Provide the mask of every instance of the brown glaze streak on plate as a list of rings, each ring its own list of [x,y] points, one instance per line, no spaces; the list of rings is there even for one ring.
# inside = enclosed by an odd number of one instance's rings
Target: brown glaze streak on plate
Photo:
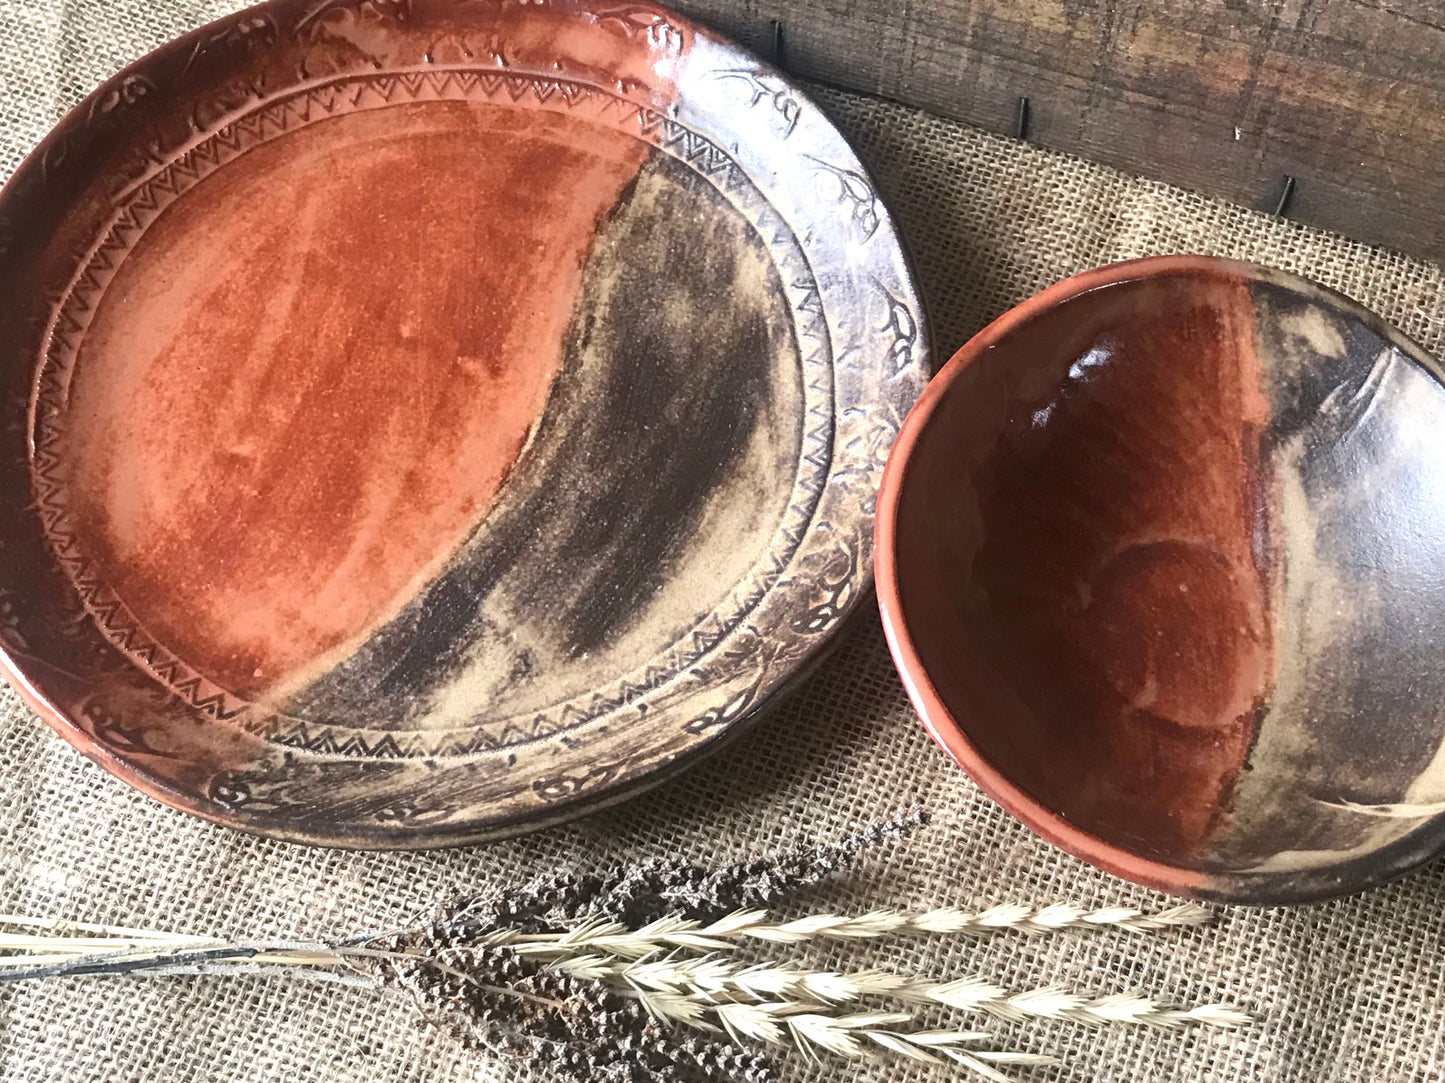
[[[630,3],[469,4],[445,0],[276,0],[182,38],[119,74],[58,126],[0,194],[0,368],[9,422],[0,456],[6,673],[63,735],[133,784],[192,813],[281,837],[353,845],[432,845],[481,838],[574,815],[662,778],[737,730],[822,648],[869,581],[872,495],[887,446],[927,372],[926,340],[901,250],[860,166],[821,114],[759,63],[660,8]]]
[[[1001,804],[1053,842],[1115,873],[1172,892],[1245,902],[1294,902],[1374,885],[1445,849],[1445,682],[1436,647],[1445,630],[1445,386],[1436,363],[1373,315],[1321,287],[1276,271],[1204,257],[1163,257],[1102,268],[1063,282],[995,321],[948,362],[910,415],[885,473],[878,522],[879,601],[891,647],[913,702],[933,736]]]

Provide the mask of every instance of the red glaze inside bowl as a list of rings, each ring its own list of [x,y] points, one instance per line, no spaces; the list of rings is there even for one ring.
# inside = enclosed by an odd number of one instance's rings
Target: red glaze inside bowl
[[[1445,392],[1428,358],[1359,306],[1300,280],[1229,261],[1175,256],[1102,268],[1059,284],[1001,318],[966,345],[934,380],[904,426],[885,475],[878,517],[877,580],[889,643],[913,702],[934,737],[999,803],[1054,843],[1124,877],[1182,894],[1279,902],[1367,886],[1422,860],[1441,845],[1445,736],[1440,700],[1398,695],[1400,684],[1443,685],[1435,666],[1415,662],[1439,616],[1418,620],[1420,572],[1434,568],[1433,597],[1445,559],[1443,516],[1417,514],[1442,470],[1420,453],[1421,419],[1445,418]]]

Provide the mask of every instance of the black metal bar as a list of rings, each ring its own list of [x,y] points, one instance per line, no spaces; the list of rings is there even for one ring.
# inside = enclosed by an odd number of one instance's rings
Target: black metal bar
[[[1030,108],[1029,97],[1019,97],[1017,101],[1017,107],[1013,133],[1015,139],[1026,140],[1028,136],[1028,129],[1030,117]]]
[[[1275,216],[1285,216],[1296,186],[1296,179],[1291,175],[1285,173],[1282,189],[1273,212]]]

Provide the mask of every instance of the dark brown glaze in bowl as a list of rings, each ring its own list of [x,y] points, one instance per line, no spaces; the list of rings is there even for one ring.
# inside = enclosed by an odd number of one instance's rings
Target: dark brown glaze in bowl
[[[875,556],[880,606],[891,649],[912,701],[933,737],[1003,806],[1053,843],[1125,878],[1179,894],[1256,903],[1296,902],[1377,885],[1445,848],[1445,677],[1435,647],[1445,633],[1445,393],[1436,363],[1375,316],[1326,289],[1280,272],[1208,257],[1161,257],[1099,268],[1058,284],[995,321],[954,356],[918,400],[891,455],[880,498]]]
[[[59,732],[112,771],[161,800],[226,824],[300,841],[362,846],[430,846],[493,837],[576,815],[666,777],[738,731],[824,647],[870,583],[873,500],[887,448],[928,372],[927,342],[900,244],[861,166],[823,115],[773,70],[668,10],[623,0],[477,4],[468,0],[273,0],[175,40],[117,75],[61,122],[0,192],[0,660],[14,685]]]

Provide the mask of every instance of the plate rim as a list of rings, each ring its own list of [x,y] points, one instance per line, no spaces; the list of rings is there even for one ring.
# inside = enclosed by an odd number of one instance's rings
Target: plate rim
[[[848,596],[835,598],[824,634],[817,635],[760,694],[674,752],[646,759],[642,765],[558,801],[499,817],[474,816],[458,824],[386,826],[364,832],[344,821],[334,829],[312,822],[301,829],[247,812],[245,804],[233,809],[159,779],[82,725],[48,691],[37,673],[50,663],[16,648],[0,634],[0,670],[22,698],[50,727],[110,773],[161,802],[216,823],[272,838],[350,848],[403,849],[465,844],[520,833],[571,819],[666,781],[744,731],[837,644],[840,633],[872,586],[872,514],[866,509],[858,515],[861,551],[844,580]],[[800,123],[820,125],[842,156],[841,205],[849,202],[849,185],[856,180],[866,187],[866,199],[850,209],[870,215],[865,243],[875,234],[887,242],[889,281],[877,283],[903,311],[888,310],[889,321],[910,320],[903,361],[892,374],[872,373],[878,385],[894,380],[893,420],[878,426],[869,418],[863,434],[883,445],[869,449],[879,460],[871,489],[874,495],[891,438],[928,377],[932,338],[907,252],[864,167],[833,124],[787,76],[690,20],[651,3],[589,4],[569,1],[555,6],[568,17],[616,6],[664,21],[690,37],[714,65],[725,59],[738,74],[787,97],[755,98],[752,103],[779,115],[768,120],[789,122],[785,139]],[[70,130],[163,57],[174,55],[260,14],[299,10],[298,0],[269,0],[182,34],[122,68],[69,111],[33,149],[0,190],[0,213],[25,196],[16,194],[22,182],[44,163]],[[824,489],[834,485],[839,472],[836,435],[822,483]],[[366,8],[368,0],[347,0],[338,7]],[[837,311],[823,316],[828,333],[833,333]],[[842,413],[836,391],[832,397],[835,426]],[[836,375],[841,360],[836,354],[829,361]]]

